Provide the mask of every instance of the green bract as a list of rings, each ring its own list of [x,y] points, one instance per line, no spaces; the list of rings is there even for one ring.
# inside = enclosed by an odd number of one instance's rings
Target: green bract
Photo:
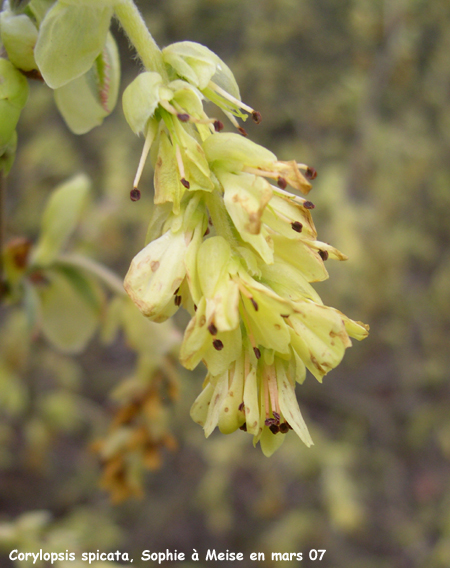
[[[206,47],[200,44],[193,42],[186,41],[172,44],[162,50],[164,61],[172,66],[178,75],[193,85],[201,90],[205,89],[211,80],[234,97],[240,99],[239,89],[233,74],[227,65],[214,53]]]
[[[145,72],[138,75],[124,91],[122,100],[125,117],[131,129],[137,134],[145,132],[148,120],[153,116],[160,100],[169,100],[174,94],[164,86],[162,76],[155,72]]]
[[[36,68],[36,63],[34,57],[34,49],[38,35],[38,30],[29,17],[25,14],[15,15],[11,12],[5,10],[0,15],[0,27],[1,39],[8,54],[9,59],[16,67],[25,71],[29,71]]]
[[[29,89],[26,78],[8,61],[4,59],[0,59],[0,154],[1,156],[10,143],[14,135],[15,129],[20,116],[21,111],[27,101]]]
[[[35,49],[35,59],[43,78],[50,87],[54,89],[59,88],[87,72],[91,67],[104,48],[113,10],[110,2],[106,7],[103,3],[98,5],[69,5],[58,1],[47,13],[41,25]]]
[[[102,123],[104,118],[110,114],[116,104],[120,80],[120,64],[118,50],[113,36],[108,34],[106,43],[102,52],[96,59],[92,68],[86,73],[80,77],[55,90],[55,100],[59,110],[70,129],[76,134],[83,134]]]
[[[79,175],[60,186],[54,191],[49,200],[43,215],[41,223],[41,230],[40,237],[33,254],[32,260],[33,264],[40,266],[45,266],[51,264],[56,258],[72,233],[78,221],[90,188],[90,180],[84,175]]]

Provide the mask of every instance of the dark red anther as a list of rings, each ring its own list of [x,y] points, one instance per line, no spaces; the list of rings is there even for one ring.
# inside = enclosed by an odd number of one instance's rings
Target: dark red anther
[[[289,314],[280,314],[280,316],[284,318],[288,318],[289,316]]]
[[[217,339],[213,341],[213,345],[215,349],[219,351],[223,349],[224,346],[222,341],[218,339]]]
[[[240,425],[240,430],[245,431],[247,431],[247,426],[245,422],[241,427]]]
[[[214,336],[217,335],[218,330],[217,330],[216,326],[212,323],[208,326],[208,332],[209,330],[210,334]]]
[[[238,408],[239,411],[243,411],[244,410],[244,406],[245,406],[244,402],[241,402]]]
[[[253,120],[256,124],[260,124],[260,123],[262,119],[261,113],[258,111],[253,110],[252,115],[251,115]]]
[[[277,434],[279,431],[279,426],[275,424],[273,424],[269,426],[269,428],[273,434]]]
[[[198,308],[197,309],[197,305],[194,304],[194,311],[196,312]]]
[[[214,126],[215,131],[218,132],[222,131],[224,127],[224,124],[219,120],[215,120],[213,124]]]
[[[181,305],[182,297],[183,296],[176,295],[174,301],[176,306],[180,306]]]
[[[326,261],[328,259],[329,255],[328,251],[324,250],[320,250],[318,251],[323,261]]]
[[[260,348],[255,347],[253,348],[256,358],[259,359],[261,358],[261,353],[259,349]]]
[[[174,293],[175,296],[179,294],[178,293],[180,289],[180,287],[178,287]]]
[[[309,180],[314,180],[317,176],[317,171],[312,167],[307,167],[306,171],[305,172],[305,177]]]
[[[289,425],[285,422],[279,425],[279,429],[281,433],[286,434],[289,430],[290,429]]]
[[[189,122],[190,118],[190,115],[186,113],[179,113],[178,115],[177,113],[177,118],[182,122]]]
[[[279,424],[281,418],[280,414],[276,413],[278,412],[273,411],[273,415],[277,423]]]
[[[281,189],[285,189],[287,186],[287,182],[285,178],[281,176],[280,175],[277,179],[277,184]]]
[[[275,424],[275,425],[277,424],[277,420],[274,418],[266,418],[265,420],[265,424],[266,426],[270,426]]]
[[[209,227],[207,227],[205,232],[203,236],[207,236],[210,232],[210,231]]]
[[[241,135],[243,135],[245,137],[249,136],[248,135],[246,131],[243,127],[238,127],[237,129]]]
[[[306,201],[303,203],[303,207],[306,209],[314,209],[315,207],[315,205],[310,201]]]
[[[133,188],[130,192],[130,197],[131,201],[135,202],[141,199],[141,193],[139,189],[135,188]]]
[[[185,178],[181,178],[181,180],[180,180],[182,185],[187,189],[191,188],[190,187],[190,183]]]
[[[256,301],[252,298],[250,298],[250,300],[256,312],[257,310],[258,312],[259,307]]]
[[[301,222],[296,221],[291,223],[291,226],[293,230],[299,233],[303,231],[302,230],[303,226]]]

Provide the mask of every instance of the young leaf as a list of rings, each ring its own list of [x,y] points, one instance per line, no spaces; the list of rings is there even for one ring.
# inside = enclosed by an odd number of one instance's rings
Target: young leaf
[[[42,266],[47,266],[53,262],[63,247],[74,230],[85,202],[86,197],[90,187],[90,180],[86,175],[80,174],[61,185],[54,191],[49,200],[43,215],[41,225],[41,234],[33,254],[32,260],[32,264]]]

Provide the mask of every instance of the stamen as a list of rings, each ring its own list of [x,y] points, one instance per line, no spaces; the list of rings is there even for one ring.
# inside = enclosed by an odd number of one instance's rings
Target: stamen
[[[185,113],[177,113],[177,118],[182,122],[189,122],[191,118],[189,114]]]
[[[237,106],[245,110],[249,113],[253,114],[255,110],[238,99],[234,97],[226,91],[213,82],[211,80],[208,84],[208,87],[215,91],[221,95],[226,99],[233,103]]]
[[[179,113],[176,108],[167,101],[165,100],[163,100],[159,102],[160,106],[162,106],[166,111],[175,116],[178,116]]]
[[[252,296],[250,299],[250,300],[256,312],[257,310],[258,312],[259,307],[257,303],[253,298]]]
[[[213,345],[216,350],[219,351],[223,349],[224,345],[222,341],[218,339],[217,339],[213,341]]]
[[[224,110],[223,111],[224,113],[233,125],[234,126],[238,129],[239,128],[239,124],[237,121],[237,120],[233,114],[228,111]]]
[[[305,172],[305,177],[309,180],[314,180],[317,176],[317,171],[312,167],[307,167],[306,171]]]
[[[262,119],[261,113],[258,111],[253,111],[252,113],[252,117],[253,121],[257,124],[261,124],[260,123]]]
[[[238,408],[239,411],[243,411],[245,406],[244,402],[241,402]]]
[[[254,352],[257,359],[259,360],[261,357],[261,353],[258,347],[253,347]]]
[[[328,251],[324,250],[320,250],[318,251],[323,261],[326,261],[328,259],[329,255]]]
[[[248,135],[248,134],[244,128],[240,126],[237,129],[242,136],[247,137]]]
[[[240,430],[245,431],[247,431],[247,426],[245,422],[241,427],[240,425]]]
[[[289,430],[290,428],[286,421],[284,422],[279,425],[279,430],[281,433],[286,434]]]
[[[182,297],[183,296],[176,295],[174,299],[175,304],[176,306],[180,306],[181,305]]]
[[[287,186],[287,182],[285,178],[281,176],[280,175],[277,179],[277,183],[278,185],[281,189],[285,189]]]
[[[279,426],[275,424],[273,424],[269,426],[269,428],[273,434],[277,434],[279,431]]]
[[[180,181],[183,186],[187,189],[191,188],[190,187],[190,185],[189,181],[187,181],[183,176]]]
[[[137,189],[143,170],[149,152],[155,136],[155,133],[150,131],[150,128],[147,133],[140,160],[138,166],[138,167],[133,184],[133,189]]]
[[[296,221],[291,223],[291,226],[293,230],[299,233],[301,232],[303,227],[302,223]]]
[[[213,124],[214,126],[215,131],[218,132],[222,131],[224,127],[224,124],[219,120],[215,120]]]
[[[135,188],[133,188],[130,192],[130,200],[134,202],[140,200],[141,196],[141,193],[139,189]]]
[[[306,209],[314,209],[315,207],[315,205],[310,201],[304,201],[303,206]]]
[[[208,326],[208,332],[209,330],[210,334],[214,336],[217,335],[218,330],[217,330],[216,326],[212,323]]]
[[[180,175],[180,176],[183,179],[181,180],[185,179],[185,173],[184,164],[182,158],[180,147],[177,144],[175,153],[176,155],[176,159]],[[182,180],[183,186],[184,184]]]

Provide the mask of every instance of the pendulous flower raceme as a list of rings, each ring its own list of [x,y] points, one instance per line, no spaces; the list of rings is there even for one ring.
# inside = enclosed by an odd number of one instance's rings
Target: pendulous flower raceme
[[[360,340],[368,335],[368,327],[323,304],[311,283],[328,278],[324,262],[330,258],[343,260],[347,257],[330,245],[318,240],[311,214],[314,204],[306,198],[316,174],[314,169],[295,161],[281,161],[267,149],[249,140],[239,120],[261,122],[261,114],[241,101],[238,85],[229,67],[207,47],[191,42],[178,42],[159,50],[132,0],[4,0],[0,17],[0,36],[8,60],[0,58],[0,101],[6,111],[0,118],[0,169],[10,169],[17,139],[15,128],[28,94],[27,77],[42,79],[54,91],[56,103],[69,128],[80,135],[99,124],[113,109],[118,93],[120,70],[118,52],[109,28],[112,16],[116,16],[138,54],[145,68],[123,92],[123,110],[130,129],[146,138],[130,198],[136,202],[140,196],[138,185],[148,155],[154,167],[155,205],[144,248],[134,257],[124,282],[125,289],[140,311],[152,321],[163,322],[182,306],[192,315],[181,346],[181,363],[190,370],[203,361],[208,371],[202,390],[190,412],[208,437],[217,425],[224,434],[240,429],[252,434],[254,444],[260,442],[264,455],[272,455],[292,428],[307,446],[313,444],[297,404],[295,385],[304,381],[307,369],[319,380],[340,363],[351,337]],[[205,100],[214,103],[230,121],[236,132],[223,132],[224,124],[204,111]]]
[[[229,68],[205,46],[183,41],[161,51],[166,75],[153,71],[142,72],[126,89],[123,96],[124,114],[134,132],[145,136],[144,148],[131,196],[134,201],[139,198],[138,182],[149,152],[154,168],[155,209],[148,233],[148,243],[134,258],[125,279],[125,289],[143,314],[155,321],[164,321],[182,306],[193,316],[184,334],[180,356],[182,364],[192,370],[203,360],[208,370],[202,391],[191,408],[191,417],[203,427],[207,437],[217,427],[226,434],[240,429],[251,434],[255,445],[259,442],[265,455],[270,456],[284,441],[286,433],[292,429],[308,447],[313,443],[301,414],[295,394],[295,384],[304,382],[307,368],[318,380],[340,363],[351,337],[360,340],[368,335],[368,326],[351,320],[337,310],[325,306],[310,283],[328,278],[324,262],[329,258],[344,260],[345,256],[335,248],[318,240],[310,210],[315,207],[310,201],[286,190],[287,186],[304,194],[310,191],[316,170],[294,161],[281,162],[273,153],[249,140],[237,120],[250,116],[259,124],[261,115],[240,101],[239,89]],[[204,113],[204,100],[210,100],[223,110],[239,133],[221,132],[224,124]]]

